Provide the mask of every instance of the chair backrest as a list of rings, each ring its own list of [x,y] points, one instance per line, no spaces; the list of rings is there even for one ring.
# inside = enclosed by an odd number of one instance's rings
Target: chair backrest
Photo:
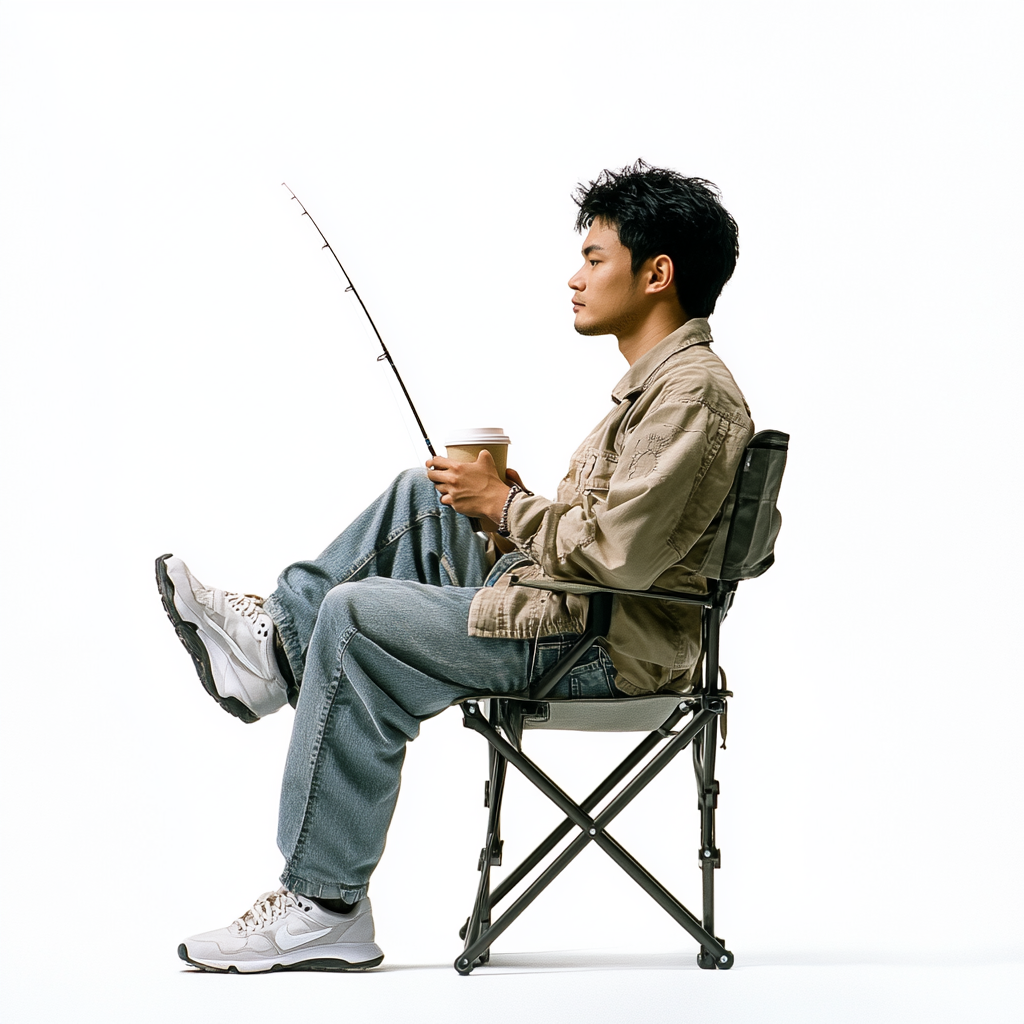
[[[748,444],[723,509],[719,527],[699,573],[710,579],[734,581],[758,577],[774,563],[774,545],[781,526],[781,517],[776,504],[786,463],[789,435],[776,429],[757,432]]]

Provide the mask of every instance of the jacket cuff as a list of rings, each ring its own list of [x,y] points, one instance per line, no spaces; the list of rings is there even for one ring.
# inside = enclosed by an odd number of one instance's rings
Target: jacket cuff
[[[509,507],[507,521],[510,540],[520,549],[533,557],[535,542],[544,522],[545,515],[558,504],[540,495],[530,495],[523,492],[514,497]]]

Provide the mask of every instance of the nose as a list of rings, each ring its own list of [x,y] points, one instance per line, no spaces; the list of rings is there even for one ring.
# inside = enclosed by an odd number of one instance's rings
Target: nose
[[[582,292],[585,288],[585,280],[583,274],[583,269],[582,267],[568,280],[568,287],[575,292]]]

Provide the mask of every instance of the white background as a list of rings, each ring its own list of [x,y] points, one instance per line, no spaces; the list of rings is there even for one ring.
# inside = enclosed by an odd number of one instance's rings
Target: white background
[[[1013,4],[476,4],[6,4],[0,16],[4,498],[4,996],[10,1020],[271,1020],[320,1013],[389,1019],[537,1018],[763,1020],[1012,1020],[1020,1013],[1021,905],[1019,583],[1020,12]],[[184,974],[174,949],[183,936],[227,923],[277,878],[276,801],[291,712],[243,727],[206,698],[158,603],[151,562],[173,550],[208,584],[267,594],[282,564],[313,555],[399,470],[419,458],[334,265],[280,183],[293,186],[348,265],[436,438],[458,424],[500,424],[513,436],[510,461],[537,492],[551,494],[578,439],[607,408],[609,391],[626,368],[611,339],[575,336],[565,283],[579,261],[570,194],[576,182],[639,157],[716,181],[740,226],[742,258],[711,325],[759,423],[793,434],[776,568],[741,589],[723,636],[733,700],[721,778],[718,929],[738,958],[731,974],[697,972],[692,941],[594,849],[495,945],[494,968],[461,980],[451,971],[483,836],[483,745],[452,711],[427,724],[409,751],[400,807],[373,887],[378,933],[392,969],[371,975],[225,979]],[[698,906],[694,784],[682,760],[619,822],[615,833],[691,905]],[[532,750],[577,796],[622,747],[616,740],[538,736]],[[505,835],[509,861],[556,815],[514,784]]]

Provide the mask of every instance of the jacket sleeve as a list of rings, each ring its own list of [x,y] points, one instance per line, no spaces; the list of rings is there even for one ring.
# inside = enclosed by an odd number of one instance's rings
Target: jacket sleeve
[[[551,577],[594,582],[623,589],[648,589],[668,567],[679,564],[704,532],[726,499],[749,431],[690,394],[663,396],[628,433],[621,452],[593,452],[578,469],[578,498],[569,503],[553,502],[541,496],[518,495],[509,509],[509,528],[513,541]]]

